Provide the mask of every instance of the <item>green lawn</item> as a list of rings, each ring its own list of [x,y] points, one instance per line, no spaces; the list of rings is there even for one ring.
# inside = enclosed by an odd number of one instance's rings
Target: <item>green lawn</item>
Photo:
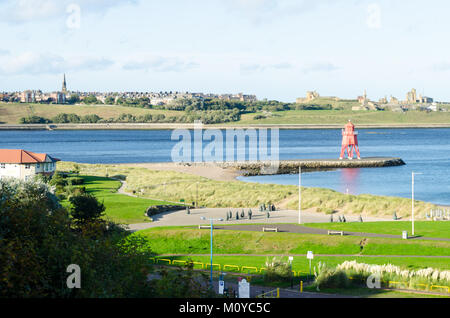
[[[409,235],[411,235],[412,227],[412,223],[408,221],[395,221],[391,222],[378,222],[356,223],[337,223],[305,224],[305,226],[324,229],[354,232],[373,233],[380,234],[401,235],[402,231],[408,231]],[[424,237],[445,238],[450,238],[450,222],[446,221],[415,221],[415,235]]]
[[[254,121],[254,117],[258,115],[265,115],[262,112],[242,115],[241,121],[232,124],[309,124],[313,125],[328,124],[345,124],[350,118],[356,125],[369,124],[424,124],[429,124],[433,123],[448,124],[450,120],[450,112],[433,112],[429,113],[416,111],[411,111],[406,113],[402,113],[387,111],[362,111],[340,110],[316,110],[312,111],[298,110],[273,112],[271,117]]]
[[[268,233],[244,231],[230,231],[215,231],[213,245],[215,254],[255,254],[259,255],[272,254],[306,254],[309,250],[317,254],[381,255],[450,256],[450,242],[440,241],[428,241],[422,240],[407,241],[400,239],[378,238],[367,238],[362,249],[361,244],[363,237],[333,237],[325,235],[298,234],[292,233]],[[152,251],[157,254],[208,254],[210,249],[210,231],[177,227],[173,228],[155,228],[144,230],[137,233],[145,236],[150,240]]]
[[[147,208],[154,205],[167,204],[167,202],[151,200],[151,199],[136,198],[121,194],[118,194],[117,191],[120,187],[120,182],[118,181],[103,177],[89,176],[81,176],[85,181],[84,185],[89,193],[95,195],[100,202],[103,202],[106,208],[105,214],[106,218],[118,223],[124,224],[128,224],[150,222],[149,218],[143,215]]]

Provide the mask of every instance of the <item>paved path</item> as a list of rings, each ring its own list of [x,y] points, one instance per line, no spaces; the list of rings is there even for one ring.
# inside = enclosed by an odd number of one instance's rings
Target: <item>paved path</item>
[[[152,217],[153,222],[149,223],[133,224],[129,225],[129,229],[134,231],[157,227],[168,226],[191,226],[206,225],[210,222],[201,220],[201,217],[218,219],[219,218],[226,219],[226,213],[231,209],[225,208],[206,208],[204,209],[197,209],[191,210],[191,214],[187,215],[185,210],[162,213]],[[252,220],[245,219],[217,222],[217,225],[225,224],[230,225],[266,224],[269,225],[287,223],[298,223],[298,211],[283,210],[269,213],[271,218],[267,219],[265,213],[259,212],[257,208],[252,208],[253,213]],[[302,223],[327,223],[330,219],[329,215],[317,213],[308,210],[302,212]],[[363,216],[364,221],[370,222],[383,221],[391,220],[384,218],[378,218],[367,216]],[[359,216],[346,216],[347,222],[358,222]],[[242,209],[232,209],[234,217],[237,210],[241,214]],[[249,209],[244,209],[246,213]],[[263,229],[259,226],[259,231]]]
[[[319,293],[305,292],[301,293],[298,291],[287,289],[280,289],[280,298],[360,298],[355,296],[347,296],[332,294]],[[265,287],[253,285],[251,283],[250,288],[250,298],[255,298],[260,295],[264,293],[268,293],[273,291],[273,294],[276,295],[276,288],[272,287]],[[234,283],[226,282],[224,287],[234,290],[237,294],[238,288],[238,284]],[[213,281],[214,290],[218,292],[218,282]]]

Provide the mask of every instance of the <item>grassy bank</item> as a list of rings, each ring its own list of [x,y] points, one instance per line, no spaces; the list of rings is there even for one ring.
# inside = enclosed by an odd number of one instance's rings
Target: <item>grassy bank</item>
[[[79,116],[91,115],[95,114],[104,119],[115,118],[119,117],[123,113],[131,114],[136,117],[149,114],[155,116],[159,114],[163,114],[167,117],[176,116],[174,117],[181,116],[183,112],[160,110],[148,109],[132,107],[116,106],[110,106],[106,105],[102,106],[90,105],[56,105],[34,104],[27,104],[13,103],[15,104],[0,103],[0,123],[5,124],[18,124],[21,117],[37,116],[50,119],[62,113],[73,113]]]
[[[411,222],[396,221],[394,222],[390,222],[352,223],[344,223],[310,224],[306,224],[305,226],[317,228],[342,231],[355,232],[374,233],[381,234],[400,235],[404,230],[411,234]],[[436,222],[415,222],[415,234],[423,237],[450,238],[450,222],[446,221]]]
[[[336,109],[332,110],[297,110],[266,112],[244,113],[239,121],[230,122],[224,125],[284,124],[333,124],[344,125],[350,118],[356,125],[367,124],[391,125],[398,124],[448,124],[450,121],[450,112],[433,112],[429,113],[416,111],[411,111],[406,113],[402,113],[387,111],[352,111],[350,107],[360,105],[356,102],[347,102],[343,101],[339,102],[332,100],[322,99],[313,102],[316,104],[333,104],[333,108],[343,108],[340,110]],[[130,114],[137,117],[145,115],[150,115],[155,116],[159,114],[164,114],[166,118],[171,117],[180,117],[184,115],[185,111],[179,111],[150,109],[112,105],[56,105],[16,103],[13,104],[0,102],[0,123],[7,124],[18,124],[21,117],[37,116],[50,119],[61,113],[72,113],[80,116],[91,115],[95,114],[104,119],[117,118],[123,113]]]
[[[289,233],[267,233],[244,231],[230,231],[215,231],[213,245],[215,254],[254,254],[258,255],[271,254],[306,254],[309,250],[317,254],[343,254],[366,255],[383,255],[450,256],[450,242],[442,241],[405,241],[400,239],[351,237],[332,237],[325,235],[299,234]],[[177,227],[175,228],[156,228],[140,231],[139,234],[145,236],[150,240],[152,251],[157,254],[208,254],[210,247],[210,232],[195,229]]]
[[[450,121],[450,112],[433,112],[429,113],[416,111],[411,111],[406,113],[402,113],[387,111],[362,111],[340,110],[320,110],[315,111],[293,110],[289,111],[273,112],[272,115],[264,119],[255,120],[254,117],[258,115],[265,115],[262,113],[243,114],[238,124],[248,125],[253,124],[344,124],[351,118],[355,125],[370,124],[378,125],[401,124],[448,124]]]
[[[120,165],[79,164],[82,174],[94,176],[117,175],[124,175],[127,179],[127,192],[134,191],[144,198],[149,198],[167,201],[179,202],[183,199],[187,202],[195,202],[198,196],[199,205],[213,208],[240,208],[257,207],[263,203],[272,203],[278,207],[296,210],[298,206],[298,187],[289,185],[277,185],[249,183],[238,181],[217,181],[189,174],[172,171],[157,171],[143,168]],[[348,214],[379,216],[392,216],[394,210],[399,217],[408,218],[411,212],[411,199],[368,195],[348,195],[327,189],[313,188],[303,188],[302,193],[302,209],[314,209],[320,212],[329,213],[338,212]],[[417,218],[423,217],[434,205],[417,200],[415,209]],[[60,162],[57,166],[57,170],[70,170],[74,168],[74,163]]]

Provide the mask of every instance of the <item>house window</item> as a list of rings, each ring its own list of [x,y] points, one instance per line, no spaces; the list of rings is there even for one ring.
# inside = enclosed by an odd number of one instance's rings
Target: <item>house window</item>
[[[30,164],[26,164],[25,167],[25,169],[30,169],[31,167],[31,165]]]
[[[6,167],[6,164],[0,164],[0,168],[3,169],[7,168]]]
[[[40,163],[37,163],[37,168],[40,168]]]

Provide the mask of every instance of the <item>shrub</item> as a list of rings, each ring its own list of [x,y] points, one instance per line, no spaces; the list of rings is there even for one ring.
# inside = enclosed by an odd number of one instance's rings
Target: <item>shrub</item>
[[[320,287],[325,288],[346,288],[350,286],[350,281],[345,271],[338,269],[331,269],[326,266],[326,264],[319,262],[318,266],[314,268],[315,282],[314,283],[318,290]]]
[[[80,185],[84,184],[84,179],[79,177],[74,177],[66,179],[68,180],[68,184],[76,185]]]
[[[69,201],[72,205],[70,211],[72,216],[77,224],[85,224],[94,221],[98,220],[102,217],[105,210],[103,203],[98,202],[97,198],[90,194],[85,193],[81,195],[71,197]]]
[[[270,261],[267,258],[265,266],[267,270],[264,276],[264,280],[267,282],[282,281],[290,281],[292,277],[292,271],[291,266],[288,262],[283,262],[282,260],[275,257]]]
[[[49,183],[51,186],[55,186],[57,189],[57,191],[60,191],[60,189],[65,187],[67,184],[67,180],[63,178],[62,174],[56,173],[52,178]]]

